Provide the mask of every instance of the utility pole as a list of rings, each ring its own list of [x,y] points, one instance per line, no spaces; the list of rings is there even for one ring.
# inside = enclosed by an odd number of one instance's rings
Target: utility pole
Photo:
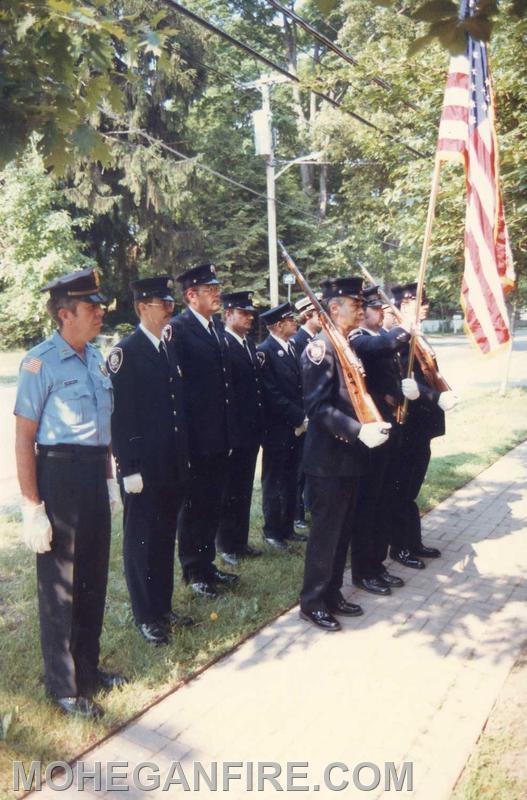
[[[258,89],[262,96],[262,108],[252,113],[255,137],[255,149],[256,155],[265,157],[266,168],[268,236],[269,282],[270,302],[272,307],[278,305],[279,297],[278,257],[277,249],[276,191],[275,186],[277,178],[293,164],[306,163],[318,163],[322,153],[318,152],[296,158],[286,164],[279,172],[275,174],[275,160],[270,91],[272,85],[287,82],[287,78],[279,76],[264,75],[259,79],[243,85],[246,87]],[[292,287],[288,286],[288,297]]]

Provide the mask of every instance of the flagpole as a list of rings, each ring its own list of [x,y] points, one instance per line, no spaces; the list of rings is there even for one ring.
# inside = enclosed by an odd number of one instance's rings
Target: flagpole
[[[415,331],[419,328],[420,316],[426,271],[430,248],[432,229],[440,180],[440,176],[441,162],[438,156],[436,155],[430,195],[420,263],[417,283],[415,315],[415,323],[410,345],[408,364],[407,377],[411,379],[414,368],[416,340],[416,335]],[[405,398],[402,409],[400,422],[404,424],[406,418],[408,407],[408,398]]]
[[[514,337],[517,305],[517,294],[515,294],[511,311],[510,336],[509,345],[507,349],[504,371],[499,390],[499,396],[504,397],[507,391],[509,376]]]

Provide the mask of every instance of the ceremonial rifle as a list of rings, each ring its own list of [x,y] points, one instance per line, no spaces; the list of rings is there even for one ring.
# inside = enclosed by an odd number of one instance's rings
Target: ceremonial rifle
[[[289,269],[306,295],[310,299],[318,314],[321,325],[334,349],[342,369],[345,382],[354,411],[358,420],[362,424],[384,421],[366,387],[364,369],[362,363],[347,341],[334,324],[282,243],[278,241],[283,258]]]
[[[447,391],[451,388],[445,379],[440,373],[434,349],[421,332],[415,337],[413,333],[415,344],[415,355],[423,373],[425,380],[432,389],[439,392]],[[384,303],[390,307],[398,323],[403,325],[403,318],[400,311],[389,298],[385,292],[379,287],[378,293]],[[378,286],[375,280],[363,264],[358,263],[365,277],[372,286]],[[403,425],[406,417],[406,410],[407,402],[401,412],[401,406],[398,410],[397,421]]]

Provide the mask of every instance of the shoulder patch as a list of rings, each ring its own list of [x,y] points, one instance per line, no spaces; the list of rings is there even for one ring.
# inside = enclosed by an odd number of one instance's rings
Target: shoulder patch
[[[162,332],[162,336],[165,342],[170,342],[172,338],[173,328],[172,330],[172,325],[169,323],[164,327]]]
[[[117,373],[122,365],[124,358],[123,351],[121,347],[114,347],[111,351],[108,357],[108,366],[111,372],[115,374]]]
[[[364,335],[364,331],[360,328],[357,328],[352,330],[348,336],[348,339],[350,342],[363,335]]]
[[[42,365],[42,361],[38,358],[34,357],[26,357],[23,361],[21,365],[21,369],[25,370],[34,374],[38,374],[40,371]]]
[[[306,354],[309,360],[316,365],[319,365],[323,360],[325,356],[326,352],[326,346],[325,342],[321,339],[315,339],[307,344],[306,349]]]
[[[260,350],[257,350],[256,355],[259,363],[261,367],[263,367],[265,363],[266,359],[266,356],[264,352]]]

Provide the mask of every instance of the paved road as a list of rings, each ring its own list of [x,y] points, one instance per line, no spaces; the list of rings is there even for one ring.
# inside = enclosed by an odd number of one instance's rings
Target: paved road
[[[434,337],[431,340],[437,352],[442,371],[452,387],[462,397],[477,391],[498,389],[504,374],[506,358],[505,352],[487,359],[481,357],[464,336]],[[16,504],[17,492],[16,474],[14,460],[14,419],[12,414],[15,392],[14,386],[0,386],[0,441],[2,445],[0,453],[0,508]],[[527,332],[521,332],[516,336],[510,366],[510,386],[527,384]]]
[[[365,615],[358,619],[343,619],[343,633],[328,635],[299,620],[297,608],[281,616],[186,686],[173,693],[83,757],[86,771],[102,764],[102,791],[89,784],[82,797],[115,798],[114,791],[104,792],[108,761],[127,762],[119,782],[132,787],[127,800],[139,800],[146,795],[131,779],[135,764],[150,762],[141,778],[146,785],[157,767],[161,788],[169,776],[182,783],[184,778],[200,799],[225,794],[231,800],[242,800],[257,793],[258,766],[278,778],[278,787],[287,788],[287,763],[296,762],[294,787],[310,786],[320,800],[336,797],[324,777],[332,779],[333,788],[348,780],[342,798],[386,800],[398,796],[421,800],[447,800],[527,635],[527,589],[524,578],[527,568],[527,445],[523,443],[429,513],[422,521],[427,541],[442,548],[443,558],[429,562],[423,574],[394,565],[390,568],[408,581],[389,598],[374,597],[352,587],[348,577],[345,595],[364,606]],[[218,791],[209,791],[204,781],[196,792],[195,761],[212,777],[211,762],[217,764]],[[230,761],[233,776],[228,793],[222,789],[222,772]],[[391,763],[402,780],[400,791],[388,780]],[[175,797],[178,791],[173,785],[170,792],[148,791],[149,798]],[[257,797],[277,797],[276,788],[266,782]],[[402,764],[412,765],[413,790],[403,778]],[[46,786],[37,800],[56,800],[56,793]],[[81,794],[72,789],[61,793],[64,800]],[[366,761],[371,765],[357,773],[356,766]],[[252,792],[247,790],[251,773],[254,777]]]

